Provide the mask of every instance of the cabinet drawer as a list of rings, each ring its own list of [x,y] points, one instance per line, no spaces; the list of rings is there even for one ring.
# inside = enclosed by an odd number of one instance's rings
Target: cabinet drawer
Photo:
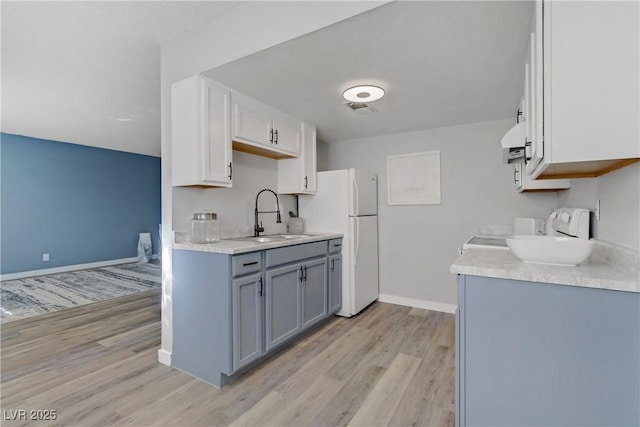
[[[329,240],[329,253],[333,254],[334,253],[340,253],[342,250],[342,238],[336,238],[338,239],[333,239]]]
[[[322,241],[318,242],[304,244],[289,246],[275,249],[267,250],[265,262],[267,268],[279,265],[293,262],[304,259],[325,255],[327,254],[327,241]]]
[[[242,275],[258,271],[260,271],[262,267],[261,256],[261,252],[246,253],[248,254],[237,255],[232,257],[232,273],[233,277]]]

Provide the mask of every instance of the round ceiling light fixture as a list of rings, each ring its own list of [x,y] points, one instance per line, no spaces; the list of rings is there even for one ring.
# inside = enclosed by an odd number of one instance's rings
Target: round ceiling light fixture
[[[344,91],[342,95],[345,100],[352,102],[363,103],[375,101],[380,99],[384,96],[385,92],[382,88],[375,86],[365,85],[360,86],[356,86],[348,89]]]

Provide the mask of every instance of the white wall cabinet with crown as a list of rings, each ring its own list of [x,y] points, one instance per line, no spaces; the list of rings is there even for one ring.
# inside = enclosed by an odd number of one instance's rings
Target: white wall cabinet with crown
[[[316,152],[316,127],[307,123],[302,123],[302,149],[300,157],[292,159],[284,159],[278,161],[278,177],[277,192],[281,194],[315,194],[317,189],[316,184],[317,165]]]
[[[278,159],[285,158],[298,157],[301,151],[302,137],[301,121],[266,105],[241,93],[234,91],[232,95],[233,125],[232,138],[234,142],[232,147],[236,150]]]
[[[235,150],[278,160],[278,192],[284,194],[314,194],[316,190],[316,130],[314,126],[279,111],[200,75],[196,75],[173,84],[171,105],[172,117],[171,145],[172,149],[172,186],[231,187],[233,174],[232,151]]]
[[[532,44],[533,116],[532,140],[527,148],[527,172],[537,179],[595,177],[640,160],[640,81],[638,77],[640,72],[640,2],[566,2],[537,0],[535,4]]]
[[[171,115],[172,181],[172,186],[195,186],[232,187],[232,155],[230,105],[231,90],[200,75],[195,75],[172,85]]]
[[[524,137],[522,141],[522,146],[525,146],[526,154],[530,155],[532,148],[531,141],[538,140],[537,136],[541,129],[540,127],[541,121],[538,116],[541,112],[536,101],[536,95],[538,87],[537,70],[536,45],[535,35],[532,33],[525,68],[525,82],[523,98],[518,113],[521,123],[520,127],[524,125]],[[529,192],[552,191],[570,188],[570,179],[554,179],[534,180],[526,166],[529,159],[525,157],[524,163],[516,163],[514,170],[514,184],[518,192]]]

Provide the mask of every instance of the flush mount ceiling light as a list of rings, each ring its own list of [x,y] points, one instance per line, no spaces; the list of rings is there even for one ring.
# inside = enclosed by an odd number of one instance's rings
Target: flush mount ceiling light
[[[375,101],[380,99],[384,96],[385,92],[382,88],[375,86],[363,85],[361,86],[356,86],[348,89],[344,91],[342,95],[345,100],[352,102],[362,103]]]

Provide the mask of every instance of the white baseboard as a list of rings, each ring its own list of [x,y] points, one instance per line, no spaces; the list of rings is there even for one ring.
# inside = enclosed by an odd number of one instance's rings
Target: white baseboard
[[[450,313],[455,314],[458,305],[416,299],[396,296],[388,294],[380,294],[378,300],[381,302],[418,308],[441,312]]]
[[[139,258],[135,257],[112,260],[66,266],[36,270],[0,275],[0,281],[6,281],[53,274],[96,268],[128,263],[137,262]],[[158,255],[156,254],[151,257],[153,259],[157,259]]]
[[[166,350],[161,349],[159,350],[158,351],[158,359],[159,363],[161,363],[167,366],[171,366],[172,358],[172,357],[171,353]]]

